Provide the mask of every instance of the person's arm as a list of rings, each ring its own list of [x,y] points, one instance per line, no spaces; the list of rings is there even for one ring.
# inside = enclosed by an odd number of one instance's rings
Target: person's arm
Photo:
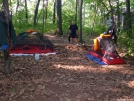
[[[70,36],[71,30],[71,24],[69,28],[68,36]]]
[[[70,31],[72,30],[72,26],[70,24],[69,30],[69,34],[73,32]]]
[[[71,30],[69,30],[69,33],[71,33]]]
[[[68,38],[70,35],[70,29],[68,32]]]
[[[69,28],[69,33],[71,33],[71,24]]]

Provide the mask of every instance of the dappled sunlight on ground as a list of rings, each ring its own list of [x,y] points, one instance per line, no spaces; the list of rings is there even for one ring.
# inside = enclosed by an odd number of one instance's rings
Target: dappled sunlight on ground
[[[125,101],[129,99],[133,101],[134,97],[134,69],[133,65],[129,64],[121,65],[104,65],[102,66],[86,58],[86,54],[89,48],[90,47],[76,46],[72,45],[68,45],[65,40],[63,41],[58,39],[58,41],[56,37],[53,37],[49,36],[55,40],[52,42],[59,42],[61,43],[59,44],[54,45],[56,52],[56,54],[52,54],[47,56],[40,56],[40,60],[36,60],[35,61],[34,56],[29,56],[11,57],[12,61],[11,67],[12,73],[9,77],[5,77],[2,73],[3,72],[2,65],[0,65],[0,101],[56,101]]]
[[[129,86],[127,87],[134,88],[134,80],[132,81],[130,81],[126,84]]]

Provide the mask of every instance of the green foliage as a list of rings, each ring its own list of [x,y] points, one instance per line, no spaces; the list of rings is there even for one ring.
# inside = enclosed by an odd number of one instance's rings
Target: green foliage
[[[65,20],[62,21],[62,24],[63,32],[67,32],[72,21],[74,21],[74,14],[67,14],[69,15],[65,14],[68,13],[64,11],[63,16],[62,14],[62,18]],[[65,17],[67,19],[64,19]]]
[[[3,0],[0,0],[0,6],[2,4]]]
[[[93,31],[92,27],[88,26],[90,27],[83,27],[83,33],[89,34]]]
[[[100,34],[107,31],[107,27],[103,25],[96,25],[96,26],[94,31],[98,33],[99,34]]]
[[[134,55],[133,51],[134,53],[134,45],[133,47],[134,42],[133,38],[128,36],[127,33],[127,31],[121,31],[118,35],[118,48],[122,50],[125,50],[127,55],[133,56]]]
[[[45,27],[44,33],[54,33],[55,32],[57,27],[55,26],[57,25],[53,24],[49,23],[51,24],[46,24]]]

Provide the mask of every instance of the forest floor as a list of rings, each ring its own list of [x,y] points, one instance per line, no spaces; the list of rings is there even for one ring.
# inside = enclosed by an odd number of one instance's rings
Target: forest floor
[[[127,64],[119,65],[109,65],[101,66],[86,58],[86,54],[92,44],[87,42],[83,43],[79,43],[79,45],[75,45],[69,44],[66,37],[60,37],[53,35],[47,35],[48,37],[54,45],[55,51],[56,49],[56,54],[45,56],[40,56],[40,60],[35,60],[33,56],[10,57],[12,58],[11,69],[13,73],[9,76],[3,76],[3,63],[0,64],[0,101],[134,101],[134,60],[124,59]],[[118,53],[122,56],[123,53]]]

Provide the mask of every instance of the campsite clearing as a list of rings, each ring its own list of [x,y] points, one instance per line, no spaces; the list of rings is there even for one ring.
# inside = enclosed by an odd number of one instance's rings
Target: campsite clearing
[[[0,64],[0,101],[134,101],[134,65],[133,60],[124,59],[127,64],[121,65],[108,65],[101,66],[86,58],[86,54],[90,48],[89,43],[84,43],[77,45],[68,44],[67,37],[60,37],[52,35],[47,35],[53,44],[56,51],[56,54],[45,56],[40,56],[40,60],[35,60],[33,56],[11,57],[12,61],[11,68],[12,72],[11,76],[7,77],[3,76],[3,63]]]

